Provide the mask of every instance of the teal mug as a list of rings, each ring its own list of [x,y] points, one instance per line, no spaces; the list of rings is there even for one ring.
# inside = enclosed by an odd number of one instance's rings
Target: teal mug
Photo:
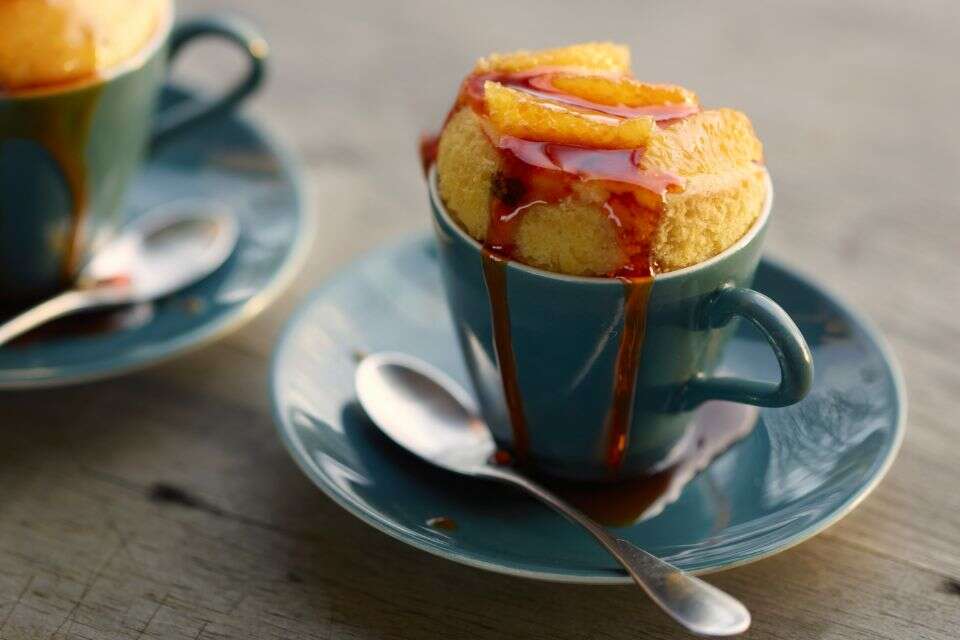
[[[660,471],[690,432],[694,411],[706,400],[720,400],[766,407],[786,406],[802,400],[812,384],[813,368],[810,351],[795,323],[774,301],[749,288],[758,263],[772,204],[771,185],[763,212],[748,233],[726,251],[700,264],[657,276],[647,289],[628,288],[618,279],[575,277],[549,272],[511,261],[502,263],[495,282],[481,246],[452,220],[437,193],[435,170],[430,176],[430,197],[443,281],[453,321],[482,415],[500,445],[517,453],[540,472],[563,479],[586,481],[612,481]],[[778,382],[715,375],[716,366],[739,317],[750,321],[767,338],[782,374]],[[630,311],[636,292],[645,306]],[[492,306],[491,291],[502,300]],[[637,349],[624,351],[624,344],[635,344]]]
[[[102,76],[88,81],[0,95],[0,304],[13,307],[56,292],[70,284],[87,258],[123,224],[123,196],[146,151],[157,147],[189,127],[226,113],[257,89],[264,75],[267,48],[264,40],[253,27],[234,17],[212,16],[192,19],[173,27],[170,19],[138,56]],[[171,61],[190,43],[205,37],[218,37],[240,46],[250,63],[245,76],[221,97],[212,101],[187,101],[155,114],[157,98]]]

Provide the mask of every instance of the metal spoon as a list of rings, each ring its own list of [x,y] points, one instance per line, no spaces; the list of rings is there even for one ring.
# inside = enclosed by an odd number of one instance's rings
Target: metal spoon
[[[210,274],[222,265],[234,250],[239,236],[239,225],[236,218],[224,204],[206,200],[183,200],[161,206],[141,216],[127,225],[119,234],[99,251],[82,270],[75,287],[40,304],[0,325],[0,345],[40,325],[62,316],[103,306],[111,306],[142,302],[166,296]]]
[[[741,633],[750,626],[751,616],[743,604],[724,592],[617,537],[559,498],[510,467],[497,464],[493,458],[497,447],[487,427],[478,417],[471,398],[447,376],[433,367],[410,356],[394,353],[381,353],[365,357],[355,373],[355,384],[360,403],[368,415],[386,435],[402,447],[426,461],[453,472],[480,478],[497,480],[520,487],[588,531],[626,570],[633,579],[665,612],[690,631],[701,635],[723,636]]]

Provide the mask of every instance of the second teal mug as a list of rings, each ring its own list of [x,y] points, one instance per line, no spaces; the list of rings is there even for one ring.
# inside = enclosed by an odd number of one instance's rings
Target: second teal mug
[[[452,220],[437,193],[435,170],[430,177],[430,196],[443,280],[455,327],[482,414],[500,445],[511,450],[525,449],[527,461],[546,474],[570,480],[611,481],[657,471],[688,431],[695,409],[707,400],[721,400],[767,407],[787,406],[803,399],[811,386],[813,371],[811,353],[794,321],[773,301],[749,287],[758,264],[772,202],[770,183],[764,210],[745,237],[719,255],[694,266],[657,276],[647,290],[643,312],[630,318],[627,289],[618,279],[575,277],[548,272],[511,261],[502,264],[501,280],[492,284],[489,266],[485,271],[482,247]],[[767,338],[782,373],[778,383],[714,375],[714,371],[737,318],[748,320]],[[496,313],[491,304],[490,289],[499,289],[507,316],[496,329],[509,335],[505,364],[495,336]],[[634,322],[637,350],[632,354],[623,350],[625,325]],[[511,391],[503,373],[515,380],[514,401],[507,401]],[[618,422],[625,428],[615,434],[610,427]],[[632,371],[635,377],[617,375]]]
[[[0,92],[0,305],[11,306],[26,303],[68,286],[86,260],[123,222],[122,198],[147,149],[159,146],[184,129],[231,110],[258,87],[264,76],[267,47],[261,35],[247,23],[231,17],[212,16],[191,19],[172,28],[169,20],[141,54],[102,77],[83,82],[6,95]],[[172,59],[189,43],[208,37],[222,38],[239,46],[250,62],[246,75],[222,97],[211,102],[187,101],[155,115],[157,97]]]

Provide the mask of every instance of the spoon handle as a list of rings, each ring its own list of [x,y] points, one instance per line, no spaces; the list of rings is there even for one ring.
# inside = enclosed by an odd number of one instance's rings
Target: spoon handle
[[[627,571],[632,578],[665,612],[690,631],[702,635],[723,636],[741,633],[749,627],[751,619],[749,612],[738,600],[700,579],[677,568],[623,539],[615,537],[606,529],[540,485],[507,467],[486,466],[477,471],[477,475],[515,485],[523,489],[591,533],[597,540]]]
[[[30,330],[57,318],[83,310],[105,305],[115,304],[119,299],[110,288],[105,287],[86,290],[68,290],[16,316],[0,325],[0,346]]]

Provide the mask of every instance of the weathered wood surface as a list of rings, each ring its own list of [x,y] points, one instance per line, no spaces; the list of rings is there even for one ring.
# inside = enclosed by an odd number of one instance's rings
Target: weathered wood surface
[[[911,405],[906,443],[887,480],[859,509],[828,532],[781,555],[710,578],[744,599],[756,617],[748,638],[949,639],[960,637],[960,366],[960,279],[956,262],[960,248],[960,126],[956,126],[960,86],[956,65],[960,12],[955,3],[862,2],[768,3],[509,2],[465,2],[182,1],[182,12],[238,7],[262,23],[274,47],[270,87],[251,109],[291,141],[307,161],[323,223],[309,266],[291,293],[250,326],[224,341],[179,361],[119,380],[61,390],[0,395],[0,637],[7,638],[545,638],[673,638],[681,635],[632,588],[562,586],[508,578],[454,565],[406,547],[356,521],[320,494],[295,468],[273,433],[266,392],[267,357],[281,325],[307,292],[351,257],[400,233],[427,227],[423,188],[413,151],[418,131],[438,124],[472,58],[490,50],[549,45],[588,39],[613,39],[632,44],[638,76],[693,86],[707,104],[738,106],[750,113],[765,142],[777,190],[776,219],[769,237],[769,252],[817,276],[874,318],[889,338],[905,369]],[[181,67],[193,79],[217,78],[231,57],[215,47],[200,47]],[[160,482],[164,500],[150,499]]]

